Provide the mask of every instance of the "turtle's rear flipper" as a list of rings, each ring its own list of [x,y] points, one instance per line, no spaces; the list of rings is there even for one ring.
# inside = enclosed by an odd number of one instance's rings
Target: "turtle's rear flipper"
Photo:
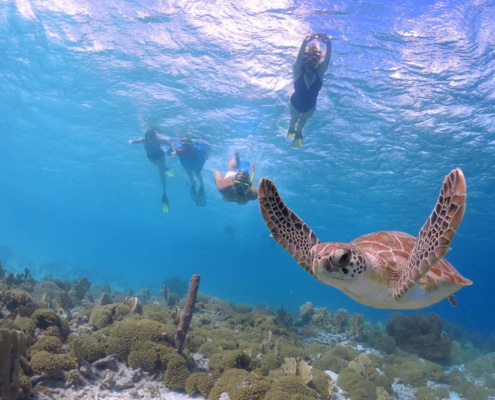
[[[312,259],[311,250],[313,246],[319,244],[319,240],[311,229],[291,210],[286,206],[273,182],[263,177],[258,184],[258,196],[260,211],[271,233],[272,238],[276,241],[308,272],[313,275],[312,270]]]
[[[421,277],[429,271],[432,266],[446,254],[461,222],[464,214],[466,203],[466,184],[464,176],[460,169],[455,169],[449,173],[445,179],[438,199],[431,214],[421,229],[415,243],[414,248],[410,255],[404,272],[399,279],[394,290],[394,297],[399,298],[418,282]]]

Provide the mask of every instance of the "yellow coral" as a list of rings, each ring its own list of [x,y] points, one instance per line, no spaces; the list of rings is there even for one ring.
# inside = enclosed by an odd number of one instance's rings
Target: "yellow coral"
[[[208,374],[204,372],[200,372],[198,373],[194,373],[189,376],[186,380],[185,389],[188,394],[192,396],[199,393],[203,397],[207,398],[216,380]]]

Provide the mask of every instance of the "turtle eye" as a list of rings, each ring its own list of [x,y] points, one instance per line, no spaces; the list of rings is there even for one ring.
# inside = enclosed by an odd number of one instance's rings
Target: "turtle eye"
[[[334,253],[332,257],[333,264],[342,269],[344,269],[344,267],[348,266],[350,261],[351,256],[351,252],[348,250],[342,248],[338,248]],[[349,272],[343,270],[344,274],[345,273]]]

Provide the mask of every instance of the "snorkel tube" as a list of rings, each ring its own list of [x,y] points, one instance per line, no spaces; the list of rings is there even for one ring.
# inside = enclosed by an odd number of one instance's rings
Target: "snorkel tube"
[[[252,164],[251,166],[252,174],[250,180],[250,184],[252,185],[254,181],[255,177],[255,164]]]

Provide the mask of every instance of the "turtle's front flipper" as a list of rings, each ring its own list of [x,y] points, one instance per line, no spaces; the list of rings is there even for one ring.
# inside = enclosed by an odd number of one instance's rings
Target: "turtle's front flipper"
[[[460,169],[455,169],[449,173],[445,179],[439,196],[436,204],[431,214],[421,229],[415,243],[414,248],[409,258],[404,272],[398,281],[394,291],[394,296],[398,298],[408,291],[422,276],[428,272],[431,267],[447,253],[450,243],[453,239],[462,220],[464,214],[466,203],[466,184],[464,176]]]
[[[311,248],[320,242],[312,230],[291,210],[287,207],[278,192],[273,182],[263,177],[258,184],[258,195],[260,211],[269,229],[274,240],[278,242],[306,271],[313,275],[312,270],[312,258],[310,255]]]

